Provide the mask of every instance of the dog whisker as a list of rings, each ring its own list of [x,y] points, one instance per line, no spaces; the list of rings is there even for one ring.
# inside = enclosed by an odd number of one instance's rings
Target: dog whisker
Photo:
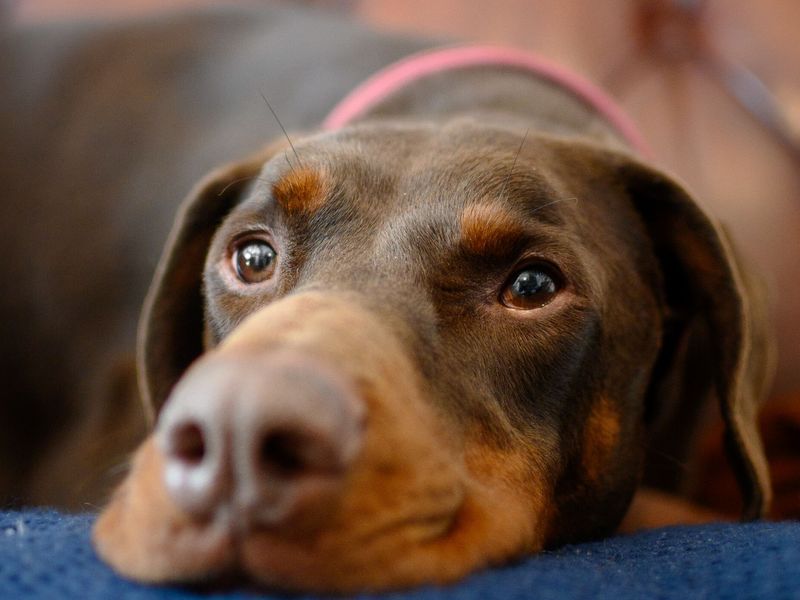
[[[106,475],[108,478],[112,478],[129,470],[131,465],[130,459],[127,459],[119,463],[110,467],[106,471]]]
[[[559,198],[555,200],[546,203],[538,207],[531,212],[531,214],[535,213],[551,205],[565,201],[571,201],[578,205],[578,198],[573,197],[571,198]]]
[[[266,104],[276,121],[283,133],[297,161],[298,165],[302,164],[299,156],[285,128],[271,105],[263,92],[259,92],[262,98]]]
[[[647,443],[643,443],[642,446],[646,452],[650,453],[670,463],[674,467],[683,472],[690,472],[690,464],[686,461],[681,460],[674,456],[666,452],[655,449]]]
[[[246,181],[254,180],[264,182],[266,181],[256,176],[246,176],[239,178],[235,179],[227,183],[217,195],[218,197],[224,195],[230,187],[239,183]]]
[[[503,199],[505,195],[506,190],[510,180],[513,175],[519,156],[528,136],[530,129],[526,129],[525,133],[520,143],[516,153],[510,170],[506,176],[503,183],[499,196],[499,198]]]

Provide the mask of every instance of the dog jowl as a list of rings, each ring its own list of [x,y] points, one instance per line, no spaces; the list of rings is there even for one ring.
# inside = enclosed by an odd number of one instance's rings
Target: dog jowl
[[[718,231],[679,186],[621,152],[477,119],[459,118],[434,124],[371,122],[294,140],[296,154],[280,146],[209,175],[186,200],[172,233],[145,308],[139,357],[143,389],[158,424],[134,458],[132,470],[97,523],[93,537],[101,555],[122,574],[146,582],[194,582],[235,574],[279,590],[343,592],[451,581],[476,569],[555,545],[612,534],[642,478],[645,446],[658,413],[687,396],[687,346],[705,349],[708,372],[693,371],[692,386],[719,401],[751,517],[758,514],[767,500],[752,412],[758,390],[748,383],[748,329],[738,272]]]

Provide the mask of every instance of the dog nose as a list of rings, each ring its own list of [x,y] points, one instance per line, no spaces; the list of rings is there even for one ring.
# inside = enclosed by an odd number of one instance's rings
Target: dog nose
[[[350,383],[332,369],[307,358],[285,355],[260,358],[218,355],[212,353],[196,363],[176,386],[160,417],[156,437],[164,459],[163,477],[167,492],[178,507],[193,517],[208,518],[223,513],[238,525],[271,527],[285,524],[301,513],[305,524],[313,521],[312,514],[324,510],[336,494],[360,446],[364,417],[363,405]]]

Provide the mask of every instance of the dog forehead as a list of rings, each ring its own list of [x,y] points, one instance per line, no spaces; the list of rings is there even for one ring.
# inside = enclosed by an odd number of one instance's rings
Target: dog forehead
[[[552,168],[552,152],[545,139],[529,132],[479,126],[469,120],[444,126],[393,124],[365,124],[340,131],[314,135],[294,141],[295,148],[275,157],[265,165],[260,179],[271,183],[278,196],[284,196],[287,189],[319,191],[324,189],[329,195],[363,208],[379,207],[384,213],[394,207],[405,208],[426,204],[432,209],[462,209],[467,205],[492,199],[496,203],[530,204],[535,207],[559,197],[558,178]]]
[[[380,172],[387,172],[400,181],[428,180],[432,179],[443,185],[459,186],[467,179],[474,185],[494,183],[494,179],[505,177],[517,164],[524,154],[527,163],[535,153],[536,140],[524,132],[478,126],[471,121],[457,121],[448,125],[384,126],[362,126],[328,140],[340,146],[327,155],[360,160]]]

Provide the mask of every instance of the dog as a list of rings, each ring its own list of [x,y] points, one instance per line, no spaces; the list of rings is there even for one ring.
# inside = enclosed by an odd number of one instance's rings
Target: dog
[[[367,38],[387,52],[369,54],[384,69],[343,99],[320,126],[289,118],[290,131],[249,156],[218,168],[201,180],[181,205],[144,304],[138,335],[138,387],[154,429],[136,452],[129,473],[98,519],[92,536],[100,556],[123,575],[145,582],[186,583],[238,575],[281,591],[346,593],[452,581],[480,568],[551,547],[610,535],[617,529],[642,481],[677,490],[676,476],[658,469],[657,456],[686,457],[695,425],[710,402],[716,403],[726,427],[729,455],[743,493],[743,518],[758,518],[770,504],[769,478],[754,418],[770,378],[770,354],[760,304],[724,233],[679,184],[647,163],[646,150],[627,121],[598,90],[536,58],[503,49],[468,47],[427,50],[386,67],[387,57],[421,50]],[[304,15],[298,27],[319,26],[329,40],[345,25]]]

